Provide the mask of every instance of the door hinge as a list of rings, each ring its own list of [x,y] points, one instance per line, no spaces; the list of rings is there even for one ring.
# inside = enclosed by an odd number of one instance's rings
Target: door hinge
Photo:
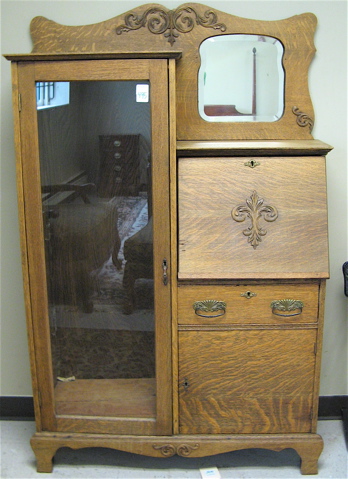
[[[20,92],[18,95],[18,109],[20,113],[22,110],[22,98]]]
[[[313,419],[313,407],[311,407],[309,415],[309,420],[312,421]]]
[[[315,341],[314,346],[314,354],[316,357],[317,353],[317,344]]]
[[[42,396],[40,391],[38,391],[38,401],[40,409],[42,408]]]

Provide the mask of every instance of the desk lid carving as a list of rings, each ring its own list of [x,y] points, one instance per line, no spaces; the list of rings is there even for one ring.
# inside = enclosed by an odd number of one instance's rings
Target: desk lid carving
[[[255,250],[262,240],[262,236],[266,236],[267,231],[260,226],[259,221],[262,217],[266,222],[274,222],[278,217],[277,209],[273,206],[263,204],[264,200],[258,196],[257,192],[253,191],[252,195],[246,201],[246,205],[239,205],[233,208],[231,214],[233,219],[238,222],[243,222],[247,218],[251,220],[251,225],[243,231],[243,234],[248,237],[248,243],[250,243]]]

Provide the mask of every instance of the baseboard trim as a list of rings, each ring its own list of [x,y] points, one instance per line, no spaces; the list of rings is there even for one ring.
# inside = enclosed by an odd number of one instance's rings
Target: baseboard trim
[[[29,396],[0,396],[0,420],[35,420],[34,412],[33,397]]]
[[[0,419],[7,420],[34,420],[34,413],[33,398],[29,396],[2,396],[0,399]],[[321,396],[319,399],[319,419],[342,419],[343,415],[347,418],[348,400],[348,395],[343,395],[341,396]]]
[[[319,396],[319,406],[318,415],[320,419],[342,419],[344,410],[347,410],[348,406],[348,395],[342,395],[338,396]]]

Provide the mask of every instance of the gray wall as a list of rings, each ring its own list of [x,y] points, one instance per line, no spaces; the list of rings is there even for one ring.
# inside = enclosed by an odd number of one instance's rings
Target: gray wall
[[[316,117],[313,133],[314,137],[330,144],[335,148],[328,156],[328,194],[331,276],[327,286],[326,318],[321,388],[320,395],[338,395],[347,394],[347,334],[348,326],[347,309],[348,299],[343,295],[342,264],[348,259],[347,242],[347,3],[343,1],[291,1],[287,0],[267,1],[210,1],[205,4],[238,16],[268,20],[277,20],[308,11],[315,13],[318,18],[318,27],[315,37],[317,53],[310,69],[309,84]],[[16,193],[15,164],[12,125],[10,64],[2,57],[1,84],[1,168],[1,273],[2,277],[1,292],[1,395],[18,396],[31,395],[31,387],[25,325],[25,317],[21,271]],[[1,53],[28,53],[32,50],[28,24],[34,16],[43,15],[59,23],[75,25],[94,23],[108,19],[145,2],[123,1],[21,1],[1,1],[2,42]],[[163,5],[171,9],[182,3],[163,1]]]

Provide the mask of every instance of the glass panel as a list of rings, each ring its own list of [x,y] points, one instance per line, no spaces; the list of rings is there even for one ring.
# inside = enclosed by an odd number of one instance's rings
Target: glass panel
[[[153,262],[151,179],[151,135],[149,86],[148,82],[121,81],[99,82],[70,82],[70,97],[67,104],[37,111],[38,119],[46,262],[52,354],[56,396],[56,410],[57,414],[148,417],[155,417],[155,368]]]
[[[207,121],[230,122],[261,121],[269,122],[278,120],[282,116],[284,107],[284,71],[282,66],[283,46],[276,38],[266,36],[234,34],[236,35],[225,35],[209,38],[203,42],[200,48],[201,62],[198,81],[199,101],[199,112],[201,117]]]

